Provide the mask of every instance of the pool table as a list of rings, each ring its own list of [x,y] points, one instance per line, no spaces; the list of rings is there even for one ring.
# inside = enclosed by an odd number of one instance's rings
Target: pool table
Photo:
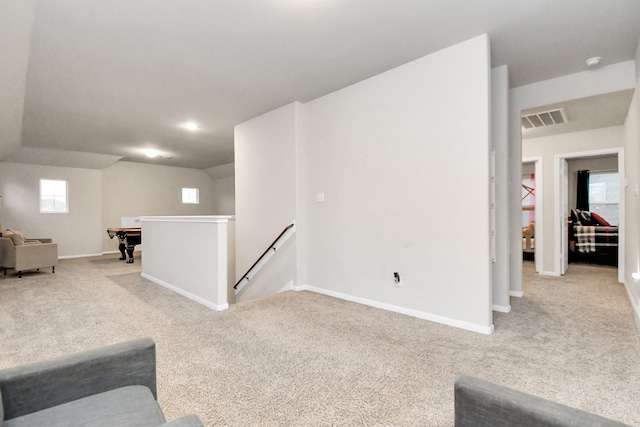
[[[108,228],[107,232],[110,238],[117,237],[120,243],[119,248],[121,255],[120,260],[127,260],[127,263],[134,263],[134,255],[135,245],[141,244],[141,228]],[[127,253],[129,258],[127,259]]]

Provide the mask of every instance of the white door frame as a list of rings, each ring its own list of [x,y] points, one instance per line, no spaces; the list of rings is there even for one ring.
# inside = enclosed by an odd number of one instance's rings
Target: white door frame
[[[559,221],[560,237],[560,274],[562,275],[566,274],[568,267],[569,250],[568,227],[569,208],[568,207],[568,161],[564,158],[560,158],[558,161],[559,173],[558,177],[559,183],[559,204],[557,205],[560,213],[559,217],[556,215],[556,221]]]
[[[527,157],[522,159],[522,163],[534,163],[535,189],[535,208],[534,215],[535,219],[534,238],[534,261],[535,271],[540,273],[543,265],[542,262],[544,256],[543,247],[544,226],[543,213],[544,199],[543,170],[543,156],[537,156],[535,157]]]
[[[559,258],[561,253],[561,220],[562,222],[561,196],[560,167],[561,159],[584,158],[601,156],[606,155],[617,155],[620,195],[619,207],[618,257],[618,281],[624,284],[625,250],[625,233],[626,229],[625,206],[625,196],[626,178],[624,164],[624,147],[611,148],[596,150],[558,154],[554,155],[555,163],[555,188],[554,192],[555,214],[555,231],[556,235],[554,245],[554,254],[556,258],[554,274],[559,276],[561,271],[561,263]]]

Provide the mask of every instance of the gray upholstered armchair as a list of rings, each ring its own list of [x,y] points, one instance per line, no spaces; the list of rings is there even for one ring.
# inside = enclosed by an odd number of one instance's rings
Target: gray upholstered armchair
[[[36,426],[65,427],[81,426],[86,427],[96,426],[177,427],[203,427],[196,415],[187,415],[167,423],[156,399],[156,363],[155,342],[150,338],[140,338],[135,340],[30,364],[0,370],[0,427]]]
[[[41,238],[35,239],[25,238],[21,229],[6,230],[1,238],[0,236],[0,266],[4,271],[5,276],[8,269],[12,269],[16,271],[21,278],[23,271],[48,267],[52,267],[52,273],[55,273],[55,267],[58,263],[58,249],[56,243],[52,243],[52,239],[48,238]]]

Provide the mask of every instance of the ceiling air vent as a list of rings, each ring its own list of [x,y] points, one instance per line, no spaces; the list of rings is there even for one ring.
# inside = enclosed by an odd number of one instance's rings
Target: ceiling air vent
[[[558,124],[562,124],[567,122],[566,116],[563,108],[559,109],[536,113],[526,115],[522,117],[522,127],[526,129],[536,128],[555,125]]]

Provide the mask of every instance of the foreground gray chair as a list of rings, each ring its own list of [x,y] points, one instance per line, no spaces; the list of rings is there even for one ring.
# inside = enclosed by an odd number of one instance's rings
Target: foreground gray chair
[[[189,415],[167,423],[157,402],[155,342],[150,338],[141,338],[135,340],[35,363],[0,370],[0,427],[35,426],[69,427],[76,426],[119,426],[154,427],[158,426],[177,427],[200,427],[203,423],[194,415]]]
[[[478,378],[463,375],[455,381],[455,427],[566,427],[570,426],[577,427],[630,427],[628,425],[544,399]]]

